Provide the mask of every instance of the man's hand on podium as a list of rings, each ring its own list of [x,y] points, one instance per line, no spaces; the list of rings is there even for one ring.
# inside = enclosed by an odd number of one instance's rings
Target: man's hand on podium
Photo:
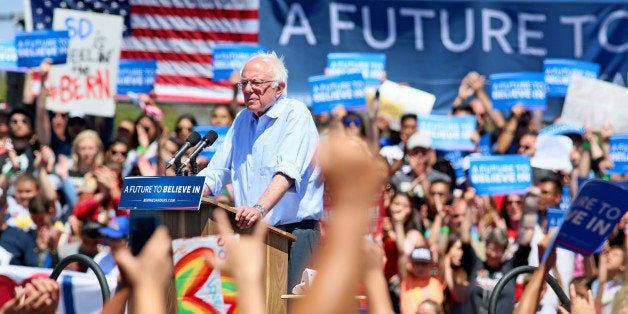
[[[254,207],[248,206],[242,206],[235,209],[237,210],[235,218],[237,227],[243,229],[248,228],[252,226],[263,218],[263,213],[258,209]]]

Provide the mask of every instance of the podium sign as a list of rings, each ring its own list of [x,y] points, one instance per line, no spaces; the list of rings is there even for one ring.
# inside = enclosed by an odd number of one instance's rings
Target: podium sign
[[[204,182],[204,177],[188,176],[175,177],[171,176],[165,176],[163,177],[129,177],[125,178],[119,205],[119,209],[140,210],[198,210],[200,203]]]

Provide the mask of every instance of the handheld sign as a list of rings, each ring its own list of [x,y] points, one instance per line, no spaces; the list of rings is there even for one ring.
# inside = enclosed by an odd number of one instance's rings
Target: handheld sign
[[[539,131],[539,135],[555,135],[574,134],[578,134],[582,135],[585,131],[581,125],[572,124],[570,123],[560,122],[548,126],[544,128]]]
[[[234,71],[240,71],[248,59],[260,51],[265,51],[264,46],[251,44],[215,44],[212,53],[213,79],[214,81],[230,79],[229,78]]]
[[[216,152],[222,145],[225,139],[226,135],[230,128],[231,127],[225,126],[202,125],[198,125],[194,127],[194,131],[198,132],[198,133],[203,135],[212,130],[213,130],[218,134],[218,138],[212,145],[207,147],[202,151],[200,155],[210,161]]]
[[[556,96],[560,97],[566,95],[572,76],[577,76],[595,79],[598,77],[600,69],[599,64],[584,61],[567,59],[544,59],[544,80],[547,85],[547,96]]]
[[[545,86],[543,73],[529,72],[514,72],[512,73],[502,73],[492,74],[489,76],[491,92],[491,98],[495,109],[509,112],[512,107],[520,102],[528,110],[546,110]]]
[[[400,127],[398,120],[403,114],[412,113],[422,116],[430,114],[436,100],[436,96],[427,92],[408,86],[398,84],[387,79],[379,88],[379,111],[381,116],[391,118],[391,129],[399,131]]]
[[[361,74],[353,73],[355,74],[348,74],[332,76],[324,75],[309,77],[309,81],[312,100],[312,109],[314,114],[318,114],[332,111],[337,105],[342,105],[348,110],[354,110],[358,111],[366,108],[365,84]]]
[[[558,230],[557,235],[556,243],[561,246],[567,249],[586,256],[590,255],[597,250],[605,240],[628,209],[628,200],[625,196],[628,191],[619,185],[603,180],[595,179],[586,182],[580,189],[564,219],[563,223]]]
[[[157,60],[146,60],[126,59],[124,60],[120,60],[119,65],[117,81],[117,95],[125,95],[129,92],[142,93],[148,94],[153,90],[157,73]]]
[[[65,64],[67,58],[69,43],[69,32],[65,30],[60,31],[42,30],[26,33],[21,33],[16,35],[15,42],[18,59],[18,66],[23,67],[38,67],[44,59],[50,59],[53,64]]]
[[[532,185],[532,173],[530,165],[530,158],[526,155],[504,155],[500,156],[469,156],[469,171],[468,175],[472,186],[476,189],[476,194],[481,195],[510,194],[524,194],[527,189]]]
[[[13,71],[26,72],[27,68],[18,68],[17,61],[17,54],[15,46],[15,42],[12,40],[0,40],[0,70],[9,71]]]
[[[624,174],[628,173],[628,134],[620,134],[611,136],[609,140],[610,144],[610,150],[609,154],[612,161],[613,161],[614,167],[608,170],[606,174]]]
[[[138,210],[198,210],[200,204],[204,182],[204,178],[195,176],[164,176],[160,177],[125,177],[119,205],[119,209]]]
[[[567,210],[564,210],[556,208],[548,208],[547,211],[547,230],[549,230],[556,227],[560,227],[564,220],[565,215],[567,214]]]
[[[419,128],[422,132],[425,131],[432,141],[432,148],[439,150],[454,150],[471,151],[475,150],[476,144],[470,139],[476,128],[476,120],[474,115],[464,116],[436,115],[423,116],[419,120]]]
[[[367,86],[379,86],[381,83],[380,79],[385,70],[386,55],[382,53],[328,53],[327,58],[327,67],[329,75],[337,75],[355,73],[361,73]]]

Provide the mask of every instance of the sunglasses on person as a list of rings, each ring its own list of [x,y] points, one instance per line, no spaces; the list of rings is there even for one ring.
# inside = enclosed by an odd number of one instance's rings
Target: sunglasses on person
[[[110,151],[112,155],[116,155],[120,154],[122,156],[126,157],[128,153],[127,151],[110,150]]]
[[[345,126],[349,126],[353,123],[355,126],[359,127],[362,125],[362,121],[360,119],[356,118],[345,118],[344,120],[343,118],[343,123]]]

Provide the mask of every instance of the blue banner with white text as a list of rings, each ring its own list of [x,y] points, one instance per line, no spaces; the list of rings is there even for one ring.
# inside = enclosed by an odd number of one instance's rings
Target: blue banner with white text
[[[53,64],[62,64],[66,63],[69,44],[69,32],[65,30],[58,31],[46,30],[23,33],[16,34],[15,39],[16,50],[18,58],[17,62],[20,67],[38,67],[44,59],[50,59]]]
[[[157,60],[146,60],[124,59],[119,61],[119,66],[117,82],[117,91],[118,95],[125,95],[129,92],[150,94],[149,93],[153,90],[156,78],[157,70]]]
[[[118,209],[140,210],[198,210],[200,204],[204,182],[204,178],[195,176],[163,176],[159,177],[125,177]]]
[[[7,71],[16,71],[25,72],[28,68],[18,68],[17,61],[17,55],[15,46],[15,42],[12,40],[0,40],[0,70]]]
[[[343,52],[382,53],[386,55],[386,73],[388,79],[397,82],[407,82],[410,86],[436,95],[434,114],[446,114],[454,101],[462,78],[471,70],[487,76],[491,73],[522,72],[543,72],[543,60],[550,58],[576,59],[600,64],[599,78],[625,86],[628,81],[628,31],[627,7],[625,0],[609,1],[550,1],[510,0],[496,1],[354,0],[300,0],[280,1],[260,1],[259,15],[264,21],[259,26],[259,43],[285,57],[286,64],[290,72],[288,95],[311,103],[307,77],[321,73],[326,66],[328,52]],[[563,101],[548,104],[544,117],[548,119],[560,115]]]
[[[566,96],[571,76],[581,76],[583,77],[597,79],[601,67],[595,63],[583,61],[566,59],[546,59],[544,62],[544,79],[547,86],[547,96]]]
[[[525,155],[503,155],[499,156],[469,156],[470,163],[468,176],[471,184],[475,189],[478,195],[515,194],[523,194],[532,184],[532,174],[529,157]]]
[[[609,174],[628,174],[628,134],[618,134],[610,137],[609,141],[610,147],[609,154],[614,166],[606,172]]]
[[[365,82],[361,73],[352,73],[354,74],[332,75],[325,75],[313,76],[309,78],[312,101],[312,109],[314,114],[318,114],[332,111],[335,106],[342,105],[348,110],[352,110],[357,111],[365,109],[366,105],[365,90]]]
[[[419,120],[419,130],[426,133],[432,139],[432,148],[439,150],[451,150],[474,151],[477,145],[471,140],[472,135],[476,128],[476,120],[474,115],[461,116],[441,115],[429,115],[427,116],[421,116]]]
[[[367,86],[380,86],[382,75],[385,71],[386,55],[381,53],[329,53],[327,56],[327,63],[328,75],[334,75],[354,73],[361,73]]]
[[[513,73],[499,73],[490,75],[490,93],[494,108],[502,111],[509,112],[512,106],[518,104],[522,104],[527,110],[545,110],[546,104],[545,84],[543,73],[539,72],[517,72]]]

